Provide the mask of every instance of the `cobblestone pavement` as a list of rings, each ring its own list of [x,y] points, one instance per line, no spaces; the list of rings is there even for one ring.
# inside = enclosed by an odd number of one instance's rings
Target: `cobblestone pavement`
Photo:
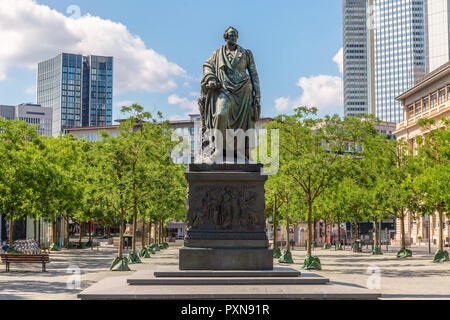
[[[353,253],[347,250],[342,251],[315,249],[314,254],[321,258],[323,270],[316,273],[328,277],[333,282],[365,287],[378,284],[371,280],[379,271],[380,279],[380,288],[374,290],[382,293],[384,299],[450,299],[450,262],[444,263],[432,263],[433,254],[429,255],[427,247],[413,248],[414,256],[405,260],[396,258],[396,248],[389,247],[389,251],[380,256],[372,256],[366,248],[363,253]],[[51,263],[47,265],[48,272],[41,273],[41,266],[37,264],[11,264],[11,273],[4,272],[4,264],[0,265],[0,298],[1,299],[76,299],[77,293],[103,278],[114,276],[122,276],[130,274],[137,270],[154,270],[161,266],[178,265],[178,247],[171,247],[160,251],[149,259],[142,259],[143,263],[130,265],[131,272],[109,272],[109,265],[117,254],[117,248],[109,247],[102,247],[98,249],[68,250],[52,253],[50,257]],[[73,279],[73,274],[67,272],[70,266],[72,271],[80,267],[81,275],[81,289],[70,289],[67,285],[68,280]],[[305,248],[294,248],[293,253],[294,264],[290,266],[300,269],[305,255]]]

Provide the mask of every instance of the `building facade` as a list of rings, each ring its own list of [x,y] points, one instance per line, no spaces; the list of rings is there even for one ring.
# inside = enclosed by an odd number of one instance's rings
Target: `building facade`
[[[426,74],[427,70],[426,47],[426,4],[424,0],[411,1],[403,0],[374,0],[373,18],[374,36],[374,70],[376,115],[380,120],[398,123],[403,121],[403,110],[401,104],[394,99],[401,93],[405,91]]]
[[[397,125],[397,129],[394,133],[398,139],[404,139],[413,151],[417,148],[416,140],[418,136],[426,135],[430,129],[424,129],[418,125],[418,121],[423,118],[431,118],[438,120],[442,117],[450,118],[450,62],[447,63],[434,70],[407,91],[397,97],[403,108],[404,116],[404,121]],[[427,244],[429,238],[431,243],[436,244],[438,240],[439,228],[438,218],[437,214],[431,215],[428,220],[423,217],[414,219],[412,214],[408,214],[405,220],[405,226],[406,242],[409,244]],[[450,226],[450,220],[447,219],[444,231],[444,242],[449,244]],[[396,242],[400,244],[400,224],[397,223],[397,231]]]
[[[427,13],[428,35],[428,46],[429,70],[432,71],[450,60],[450,35],[449,30],[450,26],[450,22],[449,18],[450,14],[450,0],[427,0]]]
[[[57,136],[64,128],[71,127],[112,125],[113,58],[93,55],[85,56],[78,54],[61,53],[55,57],[38,64],[37,87],[37,103],[53,109],[53,120],[52,135]]]
[[[369,114],[368,88],[368,49],[367,16],[367,0],[343,0],[343,56],[344,96],[344,116],[355,116],[361,114]]]
[[[36,131],[41,135],[52,136],[52,109],[50,108],[40,107],[42,106],[38,104],[24,103],[19,105],[15,106],[0,105],[0,116],[7,120],[12,120],[16,119],[24,121],[29,125],[33,125],[36,126]]]
[[[403,122],[403,114],[401,106],[394,98],[405,91],[428,72],[427,46],[427,5],[426,0],[343,0],[343,30],[344,74],[344,116],[352,116],[371,113],[383,121],[398,123]]]

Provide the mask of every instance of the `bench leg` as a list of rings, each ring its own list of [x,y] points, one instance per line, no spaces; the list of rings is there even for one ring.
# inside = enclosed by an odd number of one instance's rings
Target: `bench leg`
[[[6,272],[9,272],[9,262],[6,262]]]
[[[42,264],[42,272],[46,272],[46,265],[44,261]]]

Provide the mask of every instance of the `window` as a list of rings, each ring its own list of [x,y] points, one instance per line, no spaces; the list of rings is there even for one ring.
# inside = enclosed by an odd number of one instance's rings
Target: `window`
[[[410,105],[408,108],[408,113],[409,117],[413,117],[414,115],[414,105]]]
[[[422,112],[421,109],[421,101],[417,101],[415,104],[415,115],[417,115],[421,113]]]
[[[428,103],[429,101],[428,102],[428,97],[425,97],[422,101],[422,107],[423,105],[422,112],[423,112],[427,111],[429,107]]]
[[[436,107],[437,105],[437,95],[438,94],[434,93],[432,94],[431,95],[431,100],[430,107],[431,109]]]
[[[444,103],[445,101],[445,88],[441,89],[439,91],[439,105]]]

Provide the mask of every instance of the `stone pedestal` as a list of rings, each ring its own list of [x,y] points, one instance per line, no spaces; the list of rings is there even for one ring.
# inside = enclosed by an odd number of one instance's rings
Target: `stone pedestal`
[[[190,164],[189,171],[185,174],[188,184],[186,235],[184,245],[180,250],[179,266],[180,270],[273,270],[273,254],[268,242],[264,227],[264,217],[265,203],[264,186],[267,176],[261,174],[262,164]]]

